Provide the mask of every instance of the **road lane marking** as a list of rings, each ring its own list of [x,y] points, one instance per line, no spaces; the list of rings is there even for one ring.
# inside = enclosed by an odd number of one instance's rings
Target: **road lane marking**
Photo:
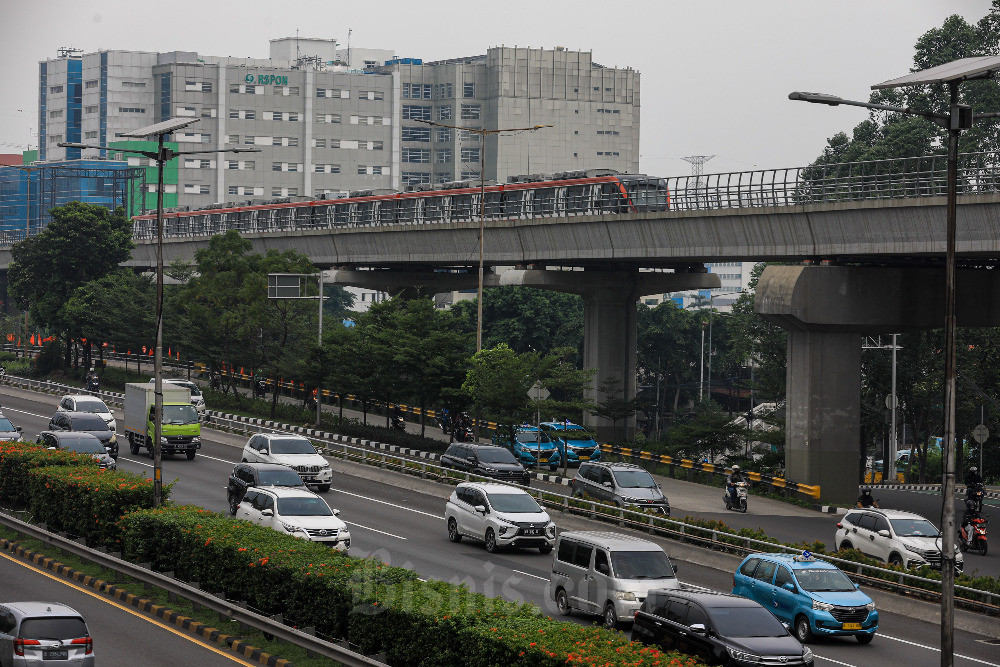
[[[879,634],[878,637],[888,639],[928,650],[929,650],[941,653],[941,649],[936,647],[921,644],[907,640],[890,636],[889,635]],[[1000,667],[999,664],[955,653],[953,657],[959,658],[980,664],[992,667]]]
[[[858,667],[855,665],[830,658],[825,657],[818,654],[814,653],[814,658],[819,659],[833,663],[839,665],[846,667]]]
[[[434,514],[396,504],[381,500],[353,493],[340,490],[336,490],[336,493],[354,497],[382,504],[416,513],[433,518],[444,520],[443,516],[438,514]]]
[[[107,598],[89,589],[68,581],[4,553],[0,553],[2,557],[12,562],[35,572],[128,613],[136,617],[148,622],[221,656],[228,658],[234,662],[252,667],[258,663],[247,662],[235,656],[203,642],[156,619],[145,615],[115,601]]]
[[[548,582],[549,578],[536,575],[525,572],[520,570],[512,569],[512,571],[523,575],[544,581]]]
[[[407,540],[408,538],[380,530],[376,529],[353,522],[344,522],[351,525],[378,533],[398,539],[403,540]]]

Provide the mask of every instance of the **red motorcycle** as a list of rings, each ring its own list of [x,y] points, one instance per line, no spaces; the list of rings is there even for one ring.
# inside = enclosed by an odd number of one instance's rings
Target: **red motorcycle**
[[[986,527],[987,519],[983,518],[971,519],[969,524],[961,526],[959,532],[959,543],[960,549],[964,552],[968,550],[976,550],[984,557],[987,553],[987,532]]]

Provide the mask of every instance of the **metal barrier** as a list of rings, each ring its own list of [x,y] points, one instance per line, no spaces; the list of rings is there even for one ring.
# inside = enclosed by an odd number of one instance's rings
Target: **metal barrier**
[[[693,461],[688,459],[679,459],[666,455],[660,455],[645,451],[626,448],[614,445],[600,445],[602,451],[609,454],[615,454],[643,461],[649,461],[696,471],[700,471],[716,475],[728,475],[725,467],[720,465]],[[789,490],[818,500],[820,496],[820,486],[814,486],[802,484],[762,473],[747,470],[747,475],[750,480],[767,484],[777,489]]]
[[[382,666],[382,663],[333,643],[325,641],[303,631],[288,626],[234,604],[167,575],[150,570],[106,553],[89,548],[69,538],[55,534],[9,515],[0,513],[0,524],[15,531],[46,543],[117,573],[123,574],[224,615],[239,623],[249,626],[287,642],[300,646],[317,655],[335,660],[344,665],[351,667]]]

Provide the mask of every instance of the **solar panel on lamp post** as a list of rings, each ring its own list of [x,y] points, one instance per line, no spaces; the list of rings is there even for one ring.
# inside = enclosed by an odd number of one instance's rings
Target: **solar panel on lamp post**
[[[159,507],[162,503],[162,451],[161,447],[163,404],[162,384],[163,292],[164,278],[163,255],[163,209],[164,169],[166,163],[177,156],[185,154],[259,152],[260,149],[237,148],[175,151],[165,146],[165,136],[199,121],[201,118],[173,118],[143,128],[120,134],[124,138],[140,138],[155,137],[158,145],[156,151],[133,149],[124,149],[106,146],[72,142],[58,143],[59,147],[102,150],[138,154],[157,161],[157,248],[156,271],[156,325],[154,355],[154,434],[153,441],[154,477],[154,506]]]
[[[956,335],[957,324],[955,301],[955,246],[957,218],[958,140],[961,131],[972,127],[975,118],[997,117],[996,113],[974,114],[970,106],[959,104],[959,85],[965,81],[991,78],[1000,71],[1000,56],[983,56],[961,59],[871,86],[872,90],[891,89],[901,87],[947,84],[950,98],[948,114],[854,101],[820,93],[792,92],[788,99],[837,106],[843,104],[925,117],[948,131],[945,275],[945,359],[943,464],[941,530],[942,585],[941,616],[941,667],[952,667],[954,663],[954,629],[955,543],[954,491],[955,485]]]

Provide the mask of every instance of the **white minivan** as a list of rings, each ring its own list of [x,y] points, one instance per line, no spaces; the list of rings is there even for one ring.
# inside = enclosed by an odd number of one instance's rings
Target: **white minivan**
[[[486,549],[491,554],[503,547],[526,548],[537,548],[541,554],[551,553],[555,539],[555,526],[548,514],[540,507],[532,496],[522,489],[504,484],[494,483],[465,482],[459,484],[446,503],[445,514],[449,540],[456,543],[467,537],[483,541]]]
[[[608,532],[562,532],[557,538],[550,577],[550,594],[560,614],[569,615],[574,610],[602,616],[604,626],[614,629],[622,622],[632,622],[635,613],[651,589],[674,589],[682,587],[676,576],[677,569],[660,546],[652,542],[627,535]]]

